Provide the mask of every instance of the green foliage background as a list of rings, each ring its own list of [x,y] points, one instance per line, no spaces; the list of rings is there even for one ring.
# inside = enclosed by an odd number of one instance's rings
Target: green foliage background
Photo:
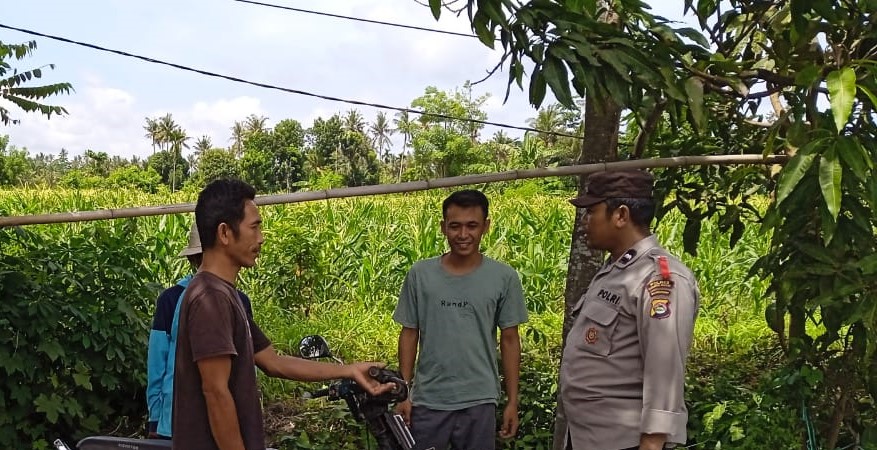
[[[55,436],[74,440],[91,433],[140,433],[145,415],[145,353],[150,316],[158,291],[184,273],[185,263],[174,255],[184,243],[191,216],[176,215],[125,220],[0,229],[0,284],[4,301],[0,306],[0,367],[5,381],[0,388],[0,448],[19,447],[21,442],[34,442],[33,448],[43,448]],[[398,327],[390,318],[404,274],[415,260],[440,254],[446,246],[439,232],[440,204],[446,192],[429,193],[262,207],[266,242],[256,268],[243,272],[241,287],[253,299],[256,318],[282,353],[293,353],[301,336],[317,333],[326,336],[337,355],[345,360],[373,360],[394,363]],[[685,219],[673,213],[662,220],[657,233],[673,252],[681,255],[698,275],[704,301],[698,322],[689,383],[692,448],[765,448],[760,444],[771,441],[773,448],[797,448],[800,422],[776,385],[781,355],[763,318],[765,282],[747,277],[747,270],[769,244],[749,226],[733,250],[715,222],[704,222],[698,258],[681,254]],[[516,193],[537,191],[520,183],[503,192],[491,190],[493,227],[482,244],[486,253],[514,265],[521,273],[532,320],[521,330],[524,337],[520,438],[507,448],[549,448],[554,412],[567,254],[574,211],[561,196]],[[341,405],[298,400],[315,385],[262,378],[266,423],[275,445],[285,448],[364,448],[362,427],[352,422]],[[127,191],[0,190],[0,210],[7,215],[192,201],[191,194],[179,193],[171,197]]]

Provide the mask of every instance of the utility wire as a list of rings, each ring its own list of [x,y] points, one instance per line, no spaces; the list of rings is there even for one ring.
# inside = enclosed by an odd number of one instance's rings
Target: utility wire
[[[17,31],[27,34],[46,38],[132,58],[156,64],[168,66],[182,70],[196,73],[206,76],[223,79],[254,86],[336,102],[415,114],[423,116],[474,123],[502,128],[512,129],[549,135],[581,139],[581,136],[560,132],[539,130],[539,129],[477,119],[457,117],[444,114],[426,112],[409,108],[399,107],[348,99],[325,95],[258,82],[251,81],[232,76],[220,74],[204,70],[134,54],[123,51],[111,49],[62,37],[42,33],[26,29],[11,26],[0,23],[0,28]]]
[[[382,21],[342,15],[305,9],[279,5],[250,0],[233,0],[233,1],[274,8],[302,13],[311,14],[322,16],[362,22],[414,30],[438,33],[456,36],[472,38],[479,38],[476,35],[423,27],[396,23]]]

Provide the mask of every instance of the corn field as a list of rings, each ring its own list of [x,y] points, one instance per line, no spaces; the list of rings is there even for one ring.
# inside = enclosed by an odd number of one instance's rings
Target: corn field
[[[399,327],[390,318],[405,274],[415,260],[440,255],[447,247],[440,232],[441,202],[448,192],[438,191],[414,194],[358,198],[261,207],[265,240],[257,265],[243,272],[240,287],[253,299],[256,319],[280,353],[296,353],[299,338],[308,334],[323,334],[341,359],[385,361],[394,366]],[[563,318],[563,297],[574,210],[565,197],[544,195],[507,195],[489,191],[491,227],[481,244],[486,254],[514,266],[520,273],[532,320],[521,329],[525,359],[538,360],[539,376],[549,384],[554,382],[560,354],[560,334]],[[750,265],[766,250],[767,240],[758,235],[756,226],[749,226],[737,246],[729,249],[728,236],[718,232],[715,223],[705,221],[697,257],[682,254],[683,220],[672,213],[661,220],[656,231],[660,239],[674,253],[681,256],[697,275],[703,299],[697,326],[694,352],[717,352],[747,349],[755,342],[771,336],[763,317],[764,282],[747,276]],[[125,240],[133,247],[146,248],[151,257],[141,262],[153,272],[155,286],[169,286],[189,269],[183,259],[175,256],[184,245],[193,215],[170,215],[117,220],[110,224],[97,222],[27,226],[28,232],[68,238],[93,227],[106,227],[106,233],[128,233]],[[191,193],[177,193],[173,197],[149,195],[134,191],[0,190],[0,214],[14,215],[177,203],[196,200]],[[285,399],[301,390],[300,384],[263,378],[263,393],[268,403]],[[146,324],[154,298],[142,299]]]

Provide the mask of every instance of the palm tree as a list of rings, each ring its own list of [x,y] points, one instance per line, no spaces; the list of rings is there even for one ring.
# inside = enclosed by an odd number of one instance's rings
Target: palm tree
[[[180,129],[179,125],[175,122],[170,113],[158,119],[158,138],[159,148],[162,150],[166,150],[170,149],[170,145],[175,132]]]
[[[348,111],[343,120],[343,125],[345,129],[358,132],[363,133],[365,126],[365,122],[363,116],[357,109],[353,109]]]
[[[417,122],[411,120],[408,111],[401,111],[396,114],[396,118],[394,119],[395,131],[398,131],[403,137],[403,148],[399,160],[399,173],[398,180],[401,181],[402,172],[407,153],[407,148],[411,142],[411,138],[417,124]]]
[[[145,137],[151,140],[152,144],[153,152],[154,155],[159,139],[159,126],[157,120],[146,117],[146,125],[143,127],[146,132]]]
[[[258,116],[254,114],[250,114],[246,119],[245,126],[247,134],[261,133],[267,131],[266,125],[268,118],[264,116]]]
[[[391,127],[386,115],[382,110],[377,114],[375,122],[371,125],[369,130],[372,135],[372,145],[377,151],[382,160],[387,161],[391,144],[390,137],[394,131]],[[386,148],[386,152],[384,152],[384,148]]]
[[[200,154],[205,151],[211,149],[213,146],[211,138],[207,135],[203,135],[203,136],[197,139],[194,144],[194,151],[196,155]]]
[[[235,158],[240,157],[242,150],[243,141],[247,133],[247,129],[244,123],[240,121],[236,121],[231,128],[232,133],[232,137],[230,139],[232,142],[232,148],[234,151]]]
[[[564,120],[561,109],[561,105],[555,103],[539,110],[536,117],[527,120],[527,125],[540,131],[539,138],[549,145],[555,144],[558,140],[558,136],[550,133],[565,132],[565,127]]]
[[[172,185],[171,187],[173,193],[175,191],[177,174],[176,171],[176,164],[178,159],[182,158],[181,151],[182,153],[182,148],[189,148],[187,141],[192,138],[187,136],[184,130],[178,126],[177,126],[167,137],[171,152],[172,162],[172,176],[171,181]]]

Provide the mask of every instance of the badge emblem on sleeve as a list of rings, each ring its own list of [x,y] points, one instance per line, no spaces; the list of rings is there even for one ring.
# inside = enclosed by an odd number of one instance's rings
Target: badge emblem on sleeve
[[[665,298],[654,298],[651,300],[650,317],[657,319],[662,319],[670,317],[671,313],[670,304],[670,300]]]
[[[596,328],[592,327],[590,327],[586,332],[585,340],[587,344],[595,344],[598,340],[598,332]]]

